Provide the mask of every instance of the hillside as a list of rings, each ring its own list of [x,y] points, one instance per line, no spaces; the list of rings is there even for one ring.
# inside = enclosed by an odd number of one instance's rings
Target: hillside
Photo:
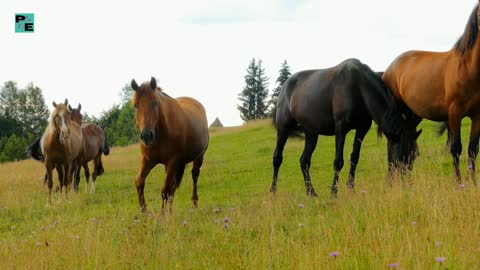
[[[275,144],[275,131],[268,119],[239,127],[214,129],[211,133],[211,139],[199,180],[199,209],[192,209],[190,199],[192,186],[189,166],[175,198],[173,214],[158,215],[161,203],[160,191],[165,171],[158,165],[146,179],[145,195],[150,214],[140,214],[134,182],[140,159],[139,145],[111,149],[111,155],[103,158],[106,173],[97,179],[96,194],[85,194],[83,175],[79,194],[71,193],[68,200],[62,199],[53,206],[46,207],[47,189],[42,183],[44,170],[41,163],[31,160],[0,165],[0,264],[3,269],[49,268],[156,269],[383,269],[396,262],[402,269],[440,269],[436,257],[445,257],[442,267],[453,269],[478,269],[480,246],[480,190],[467,180],[465,188],[459,188],[451,178],[452,166],[451,156],[444,146],[446,137],[436,137],[437,123],[422,122],[424,131],[419,140],[420,153],[410,180],[394,179],[392,185],[387,184],[386,139],[377,139],[375,130],[371,130],[364,141],[357,173],[356,193],[347,189],[346,185],[353,135],[351,131],[345,146],[345,165],[341,174],[338,198],[332,198],[329,194],[333,173],[334,138],[321,136],[312,160],[312,180],[319,197],[313,199],[306,196],[299,161],[303,145],[303,139],[291,139],[287,142],[276,197],[269,193],[272,175],[272,155]],[[470,123],[464,120],[463,135],[462,174],[466,175],[466,153]],[[54,185],[59,185],[55,175]]]

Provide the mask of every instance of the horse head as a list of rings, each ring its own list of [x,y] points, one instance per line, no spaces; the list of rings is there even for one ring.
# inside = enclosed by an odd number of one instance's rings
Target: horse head
[[[80,125],[83,123],[83,117],[81,112],[81,108],[82,108],[80,103],[79,103],[77,108],[72,108],[69,104],[68,107],[71,112],[71,120],[75,122]]]
[[[62,145],[65,141],[65,140],[69,138],[70,134],[70,114],[71,112],[68,107],[68,101],[66,98],[64,103],[57,104],[56,102],[52,102],[54,109],[51,115],[51,125],[55,131],[59,133],[59,138]]]
[[[157,84],[156,79],[152,77],[149,83],[145,82],[140,86],[138,86],[137,82],[133,79],[131,83],[131,88],[135,91],[132,102],[136,110],[136,124],[141,133],[141,138],[142,142],[146,145],[152,145],[155,140],[155,132],[158,122],[158,109],[160,100],[158,98]]]
[[[393,136],[386,134],[387,140],[387,146],[389,169],[390,173],[393,170],[399,170],[404,172],[406,170],[410,171],[413,167],[413,161],[417,158],[419,154],[417,142],[417,138],[419,137],[422,132],[422,129],[416,131],[414,126],[413,128],[407,128],[402,131],[399,136]]]

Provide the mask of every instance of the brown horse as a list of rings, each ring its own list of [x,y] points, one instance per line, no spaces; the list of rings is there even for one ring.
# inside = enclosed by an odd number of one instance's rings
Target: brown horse
[[[82,147],[77,162],[76,169],[74,175],[75,180],[74,183],[74,189],[77,193],[80,179],[80,171],[82,166],[84,169],[86,181],[85,192],[88,192],[89,179],[90,173],[88,163],[93,160],[94,168],[92,175],[92,183],[90,192],[95,194],[95,183],[97,176],[102,175],[104,170],[101,158],[102,154],[108,155],[110,151],[105,138],[105,134],[103,129],[95,123],[87,123],[83,124],[83,117],[81,113],[81,105],[80,103],[76,109],[72,108],[69,104],[69,108],[71,111],[71,120],[82,126]]]
[[[49,192],[48,197],[48,203],[51,204],[51,192],[53,185],[52,176],[53,169],[56,168],[60,184],[60,193],[65,186],[65,196],[67,197],[70,186],[72,174],[75,166],[75,162],[81,148],[82,136],[81,128],[78,124],[71,121],[70,116],[70,112],[68,108],[68,101],[66,98],[64,104],[57,104],[53,102],[54,109],[52,113],[47,127],[40,141],[41,152],[43,156],[46,169],[48,184],[48,188]]]
[[[435,121],[448,121],[448,128],[451,140],[451,151],[456,179],[460,182],[459,158],[462,150],[460,131],[462,119],[467,116],[471,118],[472,122],[468,151],[470,176],[475,182],[475,161],[479,150],[480,124],[480,38],[478,38],[480,11],[477,3],[471,14],[463,34],[451,50],[445,52],[409,51],[400,55],[392,62],[383,75],[383,79],[387,85],[394,93],[401,100],[413,111],[414,115],[409,119],[413,127],[417,126],[423,118]]]
[[[131,86],[135,92],[132,102],[136,110],[136,126],[141,132],[141,143],[142,163],[136,181],[139,204],[142,211],[146,211],[146,205],[144,197],[144,190],[145,180],[150,171],[159,163],[164,164],[166,171],[166,178],[162,190],[162,211],[166,206],[167,201],[171,212],[175,192],[181,182],[186,165],[193,161],[192,175],[193,183],[192,201],[194,207],[197,207],[198,198],[197,189],[197,182],[205,153],[207,149],[209,141],[208,124],[204,107],[196,100],[188,97],[172,98],[163,92],[157,85],[156,79],[152,77],[149,83],[144,83],[140,86],[132,79]]]

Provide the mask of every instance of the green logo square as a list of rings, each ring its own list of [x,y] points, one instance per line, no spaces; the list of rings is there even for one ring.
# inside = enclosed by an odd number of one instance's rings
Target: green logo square
[[[34,14],[32,13],[16,13],[15,16],[15,32],[18,33],[33,33],[34,31]]]

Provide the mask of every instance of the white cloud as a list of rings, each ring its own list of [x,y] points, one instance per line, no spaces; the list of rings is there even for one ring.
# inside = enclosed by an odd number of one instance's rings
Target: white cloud
[[[243,87],[245,70],[252,57],[263,59],[272,88],[282,61],[286,58],[294,70],[329,67],[349,57],[356,57],[378,70],[384,69],[400,53],[408,49],[449,50],[461,34],[475,1],[412,1],[353,0],[325,1],[308,0],[289,9],[281,5],[284,1],[256,1],[252,0],[216,1],[80,1],[76,2],[47,0],[43,1],[1,1],[0,6],[0,31],[1,49],[0,82],[14,80],[25,86],[30,81],[42,88],[49,105],[52,100],[60,101],[67,97],[74,103],[81,102],[86,112],[97,114],[119,101],[118,94],[121,87],[133,78],[140,82],[156,75],[161,86],[173,96],[191,96],[199,99],[206,106],[210,123],[217,115],[225,125],[236,125],[242,123],[236,108],[238,94]],[[13,16],[14,12],[35,12],[35,34],[13,34]],[[238,13],[228,22],[228,15]]]

